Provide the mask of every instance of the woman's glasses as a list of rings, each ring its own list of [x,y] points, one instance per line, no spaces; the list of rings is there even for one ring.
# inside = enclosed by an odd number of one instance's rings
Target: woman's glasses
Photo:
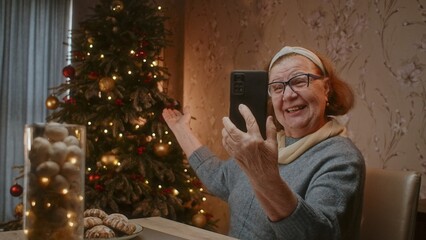
[[[303,73],[305,74],[300,74],[295,76],[284,82],[282,81],[278,81],[272,82],[268,84],[268,92],[269,96],[274,97],[282,95],[284,93],[286,86],[289,86],[292,91],[297,92],[309,86],[310,81],[322,78],[323,77],[307,73]]]

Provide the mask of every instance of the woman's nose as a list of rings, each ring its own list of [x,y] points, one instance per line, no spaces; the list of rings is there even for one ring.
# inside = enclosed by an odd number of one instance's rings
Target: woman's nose
[[[290,86],[286,86],[282,94],[282,99],[284,99],[293,98],[298,96],[298,94],[292,90]]]

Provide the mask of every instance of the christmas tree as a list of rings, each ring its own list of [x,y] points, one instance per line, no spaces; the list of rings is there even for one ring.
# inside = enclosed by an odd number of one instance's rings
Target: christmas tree
[[[99,208],[109,213],[120,212],[131,218],[142,217],[160,216],[201,227],[213,229],[214,225],[210,215],[202,210],[200,205],[206,198],[200,182],[186,161],[184,154],[162,118],[161,113],[164,108],[180,108],[179,102],[167,96],[163,87],[169,76],[167,68],[163,66],[162,51],[169,43],[167,39],[170,33],[164,26],[165,17],[161,12],[161,7],[154,5],[151,1],[131,0],[101,0],[93,9],[93,14],[86,20],[81,22],[78,29],[72,30],[71,65],[63,67],[64,83],[51,89],[52,93],[46,100],[47,108],[54,111],[47,117],[47,121],[85,125],[87,133],[85,208]]]

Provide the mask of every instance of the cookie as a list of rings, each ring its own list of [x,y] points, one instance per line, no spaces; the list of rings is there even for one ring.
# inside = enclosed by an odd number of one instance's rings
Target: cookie
[[[128,221],[127,217],[123,218],[124,215],[122,216],[116,214],[112,214],[103,219],[103,224],[113,229],[126,234],[129,235],[133,234],[136,229],[136,226],[132,223],[128,222]]]
[[[110,218],[118,218],[123,220],[128,221],[128,219],[125,215],[118,213],[113,213],[107,216]]]
[[[110,228],[104,225],[97,225],[85,231],[85,238],[110,238],[115,237],[115,232]]]
[[[108,216],[103,210],[99,209],[88,209],[84,211],[84,217],[97,217],[101,219],[103,219]]]
[[[102,225],[103,222],[102,219],[101,219],[97,217],[85,217],[84,220],[84,229],[89,229],[93,227],[98,225]]]

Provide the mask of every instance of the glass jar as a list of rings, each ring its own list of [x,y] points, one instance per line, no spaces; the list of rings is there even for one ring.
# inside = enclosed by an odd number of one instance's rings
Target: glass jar
[[[86,130],[84,126],[67,124],[51,123],[44,123],[42,124],[36,124],[26,125],[24,133],[25,161],[24,227],[24,232],[29,240],[42,240],[67,239],[72,240],[83,239],[84,229],[83,222],[84,200],[85,144],[86,146]]]

